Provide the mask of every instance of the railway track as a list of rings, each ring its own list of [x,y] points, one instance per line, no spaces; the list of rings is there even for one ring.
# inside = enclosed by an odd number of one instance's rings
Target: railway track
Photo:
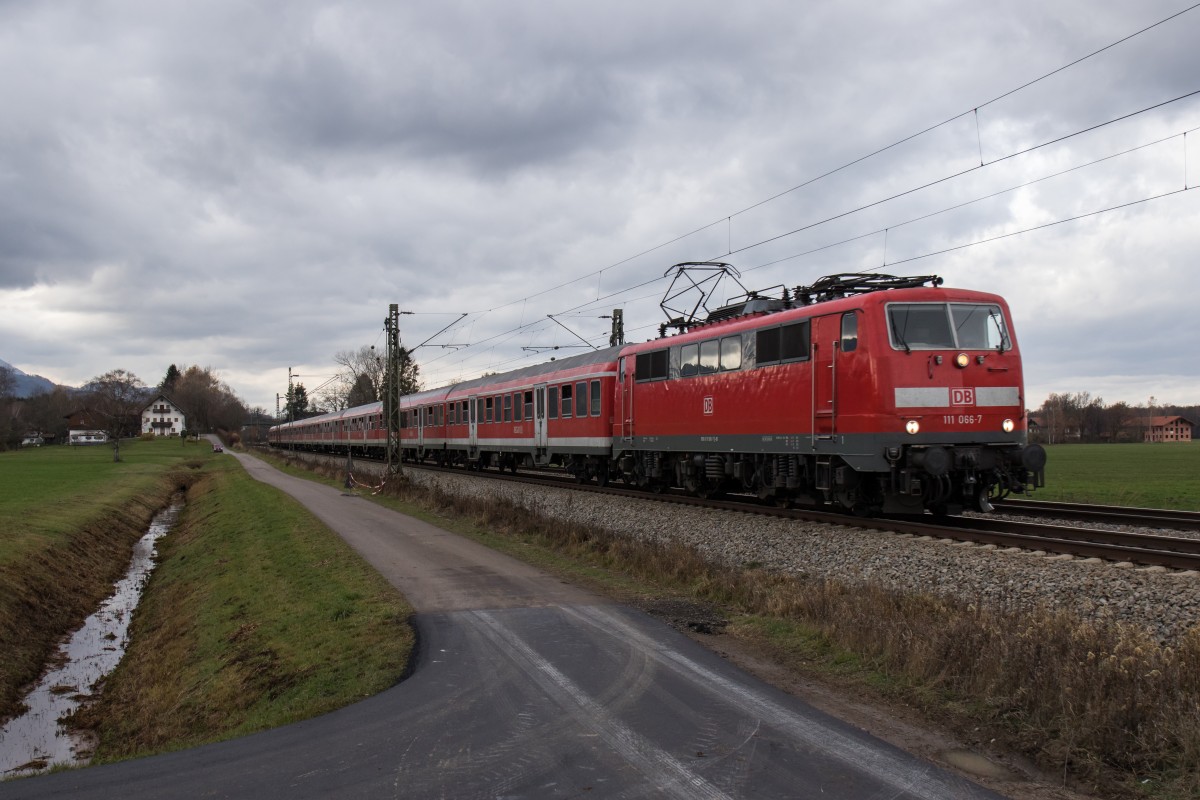
[[[407,464],[405,468],[417,468],[459,475],[486,476],[493,479],[543,485],[552,485],[595,493],[761,515],[969,542],[985,545],[1147,566],[1157,566],[1175,570],[1200,570],[1200,540],[1181,537],[980,517],[958,517],[939,520],[932,518],[864,518],[818,510],[774,507],[751,498],[703,499],[683,494],[667,493],[657,494],[638,489],[577,483],[569,476],[523,473],[514,475],[494,472],[466,473],[460,469]],[[1111,514],[1107,508],[1078,520],[1155,527],[1166,527],[1145,520],[1170,519],[1188,523],[1188,512],[1161,512],[1150,509],[1117,509]],[[1064,519],[1063,512],[1050,507],[1073,505],[1034,503],[1037,513]],[[998,509],[1024,513],[1027,501],[1006,500]],[[1076,507],[1082,515],[1088,507]]]
[[[1040,501],[1010,498],[993,503],[998,512],[1019,514],[1029,516],[1103,524],[1136,525],[1142,527],[1196,531],[1200,531],[1200,512],[1113,506],[1088,505],[1075,503]]]

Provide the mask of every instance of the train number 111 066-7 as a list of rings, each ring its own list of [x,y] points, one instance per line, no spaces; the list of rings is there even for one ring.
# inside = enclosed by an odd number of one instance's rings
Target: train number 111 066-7
[[[982,424],[983,420],[983,415],[943,415],[943,424],[950,424],[971,425]]]

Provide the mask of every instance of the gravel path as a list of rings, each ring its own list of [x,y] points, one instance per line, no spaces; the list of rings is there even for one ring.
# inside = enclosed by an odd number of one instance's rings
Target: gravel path
[[[934,592],[983,606],[1028,609],[1040,605],[1070,608],[1087,617],[1116,619],[1144,626],[1163,643],[1172,642],[1200,622],[1200,574],[1035,553],[842,526],[772,518],[746,513],[692,508],[654,500],[619,498],[560,488],[508,483],[467,475],[451,475],[413,469],[404,474],[417,485],[436,486],[449,493],[502,498],[550,518],[587,524],[648,541],[675,541],[694,548],[717,562],[734,566],[755,565],[800,575],[819,575],[853,585],[870,583],[903,591]]]

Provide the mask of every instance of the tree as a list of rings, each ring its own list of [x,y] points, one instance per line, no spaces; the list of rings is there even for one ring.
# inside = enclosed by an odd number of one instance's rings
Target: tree
[[[358,350],[337,352],[333,359],[341,368],[326,388],[320,392],[320,402],[329,409],[339,409],[367,404],[382,399],[385,390],[386,372],[385,354],[371,346],[362,346]],[[419,367],[403,347],[400,354],[400,387],[402,395],[420,392]]]
[[[26,399],[20,412],[19,423],[23,430],[36,431],[62,442],[67,440],[68,432],[67,418],[77,401],[71,396],[71,391],[57,385],[52,391],[34,395]]]
[[[133,433],[139,429],[139,416],[146,398],[144,383],[134,374],[123,369],[116,369],[92,379],[85,387],[89,405],[114,447],[113,461],[120,461],[120,439]]]
[[[308,402],[307,391],[302,383],[296,383],[289,387],[285,402],[284,413],[287,418],[291,420],[300,419],[305,416],[308,408]]]
[[[173,362],[168,368],[166,373],[162,381],[159,386],[160,391],[167,393],[172,393],[181,375],[180,371]]]
[[[229,386],[220,380],[210,367],[203,368],[193,365],[182,372],[175,382],[171,397],[185,414],[187,427],[191,432],[208,432],[218,430],[234,431],[240,429],[247,414],[246,407]]]
[[[379,399],[376,387],[373,383],[370,376],[365,374],[360,374],[356,380],[347,397],[346,402],[347,407],[354,407],[370,403],[375,402]]]
[[[17,426],[13,425],[13,415],[11,409],[15,384],[15,378],[7,367],[0,366],[0,450],[4,450],[11,442],[19,442]]]

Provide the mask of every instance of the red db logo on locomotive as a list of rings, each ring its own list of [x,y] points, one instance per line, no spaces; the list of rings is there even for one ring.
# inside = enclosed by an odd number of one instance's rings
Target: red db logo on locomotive
[[[705,396],[703,399],[703,415],[712,415],[714,412],[714,398],[711,396]]]
[[[975,405],[975,388],[951,388],[951,404],[955,406],[971,406]]]

